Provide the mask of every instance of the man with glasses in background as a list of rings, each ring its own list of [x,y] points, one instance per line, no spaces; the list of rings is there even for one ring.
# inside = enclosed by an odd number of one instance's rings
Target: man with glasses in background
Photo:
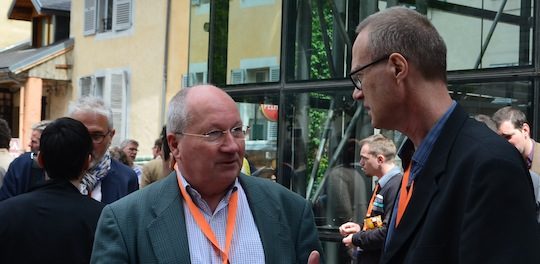
[[[446,62],[446,46],[442,38],[428,18],[414,10],[403,7],[392,7],[369,16],[359,24],[356,30],[358,34],[352,49],[351,78],[355,87],[353,94],[354,100],[361,100],[371,119],[372,126],[381,129],[397,130],[408,137],[399,153],[404,167],[404,174],[389,226],[381,263],[540,263],[540,236],[531,181],[527,168],[516,149],[481,123],[473,119],[450,97],[447,87]]]
[[[52,121],[48,120],[43,120],[34,124],[32,127],[31,137],[28,146],[30,148],[30,152],[24,153],[12,161],[4,177],[4,181],[0,190],[0,201],[4,200],[17,195],[28,192],[32,188],[42,183],[47,179],[45,171],[40,167],[37,161],[37,155],[39,151],[41,134],[46,127]]]
[[[176,163],[174,172],[161,181],[156,182],[121,200],[105,207],[98,224],[91,263],[273,263],[307,263],[310,253],[321,248],[310,204],[300,196],[279,185],[268,180],[247,176],[240,173],[245,149],[245,137],[249,127],[242,123],[236,104],[228,94],[215,86],[203,85],[183,89],[170,101],[167,126],[167,140]]]
[[[138,190],[139,186],[137,176],[133,170],[118,161],[111,158],[108,149],[115,134],[115,130],[113,126],[112,112],[110,108],[106,107],[102,99],[95,97],[82,97],[77,101],[71,102],[68,109],[68,116],[81,122],[87,127],[93,142],[92,161],[88,170],[86,171],[79,188],[81,193],[90,196],[96,200],[108,204],[117,200],[134,191]]]

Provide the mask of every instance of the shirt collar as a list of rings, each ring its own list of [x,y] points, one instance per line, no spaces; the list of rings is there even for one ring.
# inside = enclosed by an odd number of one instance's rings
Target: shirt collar
[[[428,133],[424,139],[415,151],[412,141],[408,138],[400,150],[398,156],[402,159],[404,168],[404,170],[411,160],[412,159],[411,177],[410,177],[409,181],[412,181],[416,175],[420,172],[427,160],[435,144],[441,133],[443,128],[447,121],[450,115],[454,110],[457,104],[456,101],[452,100],[452,103],[445,113],[435,124]]]
[[[386,184],[386,183],[392,179],[395,176],[401,173],[401,169],[397,166],[394,166],[390,171],[385,174],[379,179],[378,183],[381,187],[382,189]]]
[[[182,174],[181,173],[180,177],[182,184],[187,192],[191,197],[194,203],[199,207],[201,207],[198,202],[199,201],[203,200],[202,197],[198,191],[192,187],[191,186],[186,180]],[[220,200],[223,201],[227,201],[231,198],[232,192],[236,191],[241,187],[237,177],[236,177],[234,182],[228,189],[226,195]]]

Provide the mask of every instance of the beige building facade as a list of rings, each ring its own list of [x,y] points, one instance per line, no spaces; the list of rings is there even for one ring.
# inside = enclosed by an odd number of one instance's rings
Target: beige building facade
[[[170,1],[166,0],[154,1],[126,0],[86,0],[71,2],[71,36],[76,42],[74,49],[74,64],[72,80],[74,88],[72,100],[84,95],[92,95],[101,97],[113,108],[115,135],[112,145],[116,145],[128,138],[139,141],[139,157],[151,157],[151,150],[154,141],[158,136],[165,121],[166,103],[181,88],[182,72],[187,72],[187,63],[189,11],[189,1]]]

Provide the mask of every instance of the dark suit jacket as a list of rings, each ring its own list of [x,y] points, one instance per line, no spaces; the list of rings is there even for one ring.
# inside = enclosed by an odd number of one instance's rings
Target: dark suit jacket
[[[129,167],[114,159],[111,159],[111,168],[108,173],[106,177],[102,179],[101,186],[102,197],[101,201],[104,203],[109,204],[125,196],[130,193],[135,191],[139,189],[139,185],[137,176],[135,172]]]
[[[45,181],[44,170],[40,168],[37,163],[36,158],[32,159],[31,156],[31,152],[26,152],[13,160],[8,169],[4,177],[4,181],[2,186],[0,189],[0,201],[1,201],[16,195],[28,192],[33,187],[44,182]]]
[[[91,263],[190,263],[190,255],[182,201],[175,171],[169,176],[142,189],[116,202],[106,206],[99,220]],[[281,263],[307,263],[307,258],[312,250],[321,250],[310,204],[300,196],[271,181],[250,176],[240,175],[239,181],[245,191],[254,219],[259,231],[264,250],[266,263],[272,264]]]
[[[0,201],[30,191],[36,184],[45,182],[45,177],[42,169],[38,168],[30,157],[30,151],[15,159],[10,166],[5,176],[3,185],[0,189]],[[101,184],[102,202],[107,204],[111,203],[132,192],[138,190],[138,179],[134,171],[125,165],[113,159],[111,161],[111,168],[105,178],[104,177]]]
[[[4,201],[0,202],[0,217],[1,221],[0,228],[0,263],[89,263],[95,231],[99,216],[104,205],[86,196],[81,195],[75,186],[66,180],[51,180],[32,191]]]
[[[535,214],[535,205],[530,176],[523,159],[514,146],[491,131],[484,125],[468,117],[460,106],[455,107],[437,140],[424,168],[415,179],[413,195],[399,225],[390,237],[381,263],[540,263],[540,236]],[[403,164],[409,164],[404,158]]]
[[[352,240],[353,244],[360,247],[363,251],[359,253],[358,259],[357,263],[368,264],[375,264],[379,263],[388,229],[389,224],[393,210],[396,197],[400,187],[403,173],[400,173],[391,178],[378,193],[383,196],[384,211],[383,216],[383,220],[384,226],[380,228],[369,230],[359,232],[353,235]]]

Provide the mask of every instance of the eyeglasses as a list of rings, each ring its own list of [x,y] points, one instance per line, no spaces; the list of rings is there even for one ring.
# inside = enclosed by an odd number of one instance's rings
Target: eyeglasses
[[[214,130],[207,133],[202,134],[198,134],[183,132],[176,132],[175,134],[191,136],[202,138],[207,141],[209,142],[216,143],[220,143],[224,141],[225,139],[225,135],[230,133],[233,137],[235,139],[241,140],[245,139],[245,135],[247,134],[249,130],[249,126],[245,126],[241,125],[243,126],[237,126],[232,128],[228,130]]]
[[[362,91],[362,82],[360,78],[359,77],[358,73],[367,68],[376,64],[384,61],[388,59],[389,59],[390,55],[386,55],[382,57],[370,63],[369,63],[362,67],[354,71],[349,74],[349,77],[353,83],[356,89],[357,89],[360,91]]]
[[[111,130],[108,130],[107,133],[103,134],[98,133],[94,133],[90,134],[90,136],[92,139],[93,143],[98,144],[102,143],[103,142],[105,137],[110,134]]]

